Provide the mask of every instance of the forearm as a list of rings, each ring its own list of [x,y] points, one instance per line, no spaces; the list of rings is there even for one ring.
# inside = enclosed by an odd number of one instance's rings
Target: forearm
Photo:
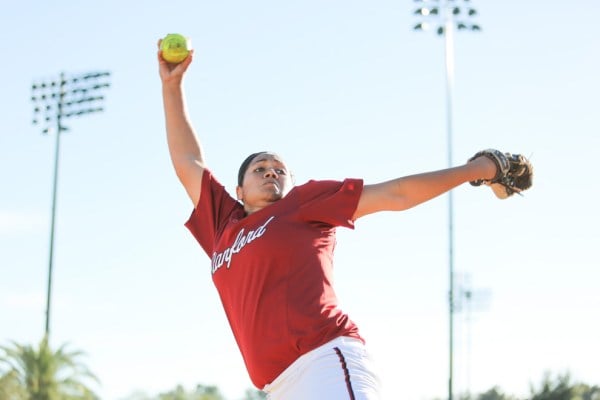
[[[354,215],[354,219],[379,211],[398,211],[405,210],[432,199],[452,189],[461,184],[479,179],[489,179],[495,175],[496,167],[492,161],[482,157],[461,166],[425,173],[407,176],[376,184],[365,186]]]
[[[179,84],[173,84],[169,85],[165,84],[162,89],[167,137],[167,141],[171,159],[176,170],[179,176],[181,168],[185,169],[186,164],[195,163],[202,167],[204,166],[204,159],[201,146],[198,140],[188,116],[183,87]]]
[[[206,167],[201,146],[198,140],[188,116],[183,87],[184,76],[193,59],[193,49],[181,63],[171,64],[164,60],[160,47],[161,42],[159,39],[157,56],[160,77],[162,82],[162,92],[168,148],[175,171],[195,207],[199,200],[203,173]]]
[[[392,197],[396,199],[395,206],[393,202],[390,206],[397,210],[407,209],[432,199],[447,192],[464,183],[493,176],[495,170],[494,166],[489,164],[486,160],[480,160],[483,162],[472,162],[456,167],[399,178],[393,181],[394,185],[394,194]]]

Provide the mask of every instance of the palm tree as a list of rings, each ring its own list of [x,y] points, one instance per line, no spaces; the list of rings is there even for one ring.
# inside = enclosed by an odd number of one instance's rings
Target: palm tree
[[[0,399],[26,399],[26,394],[23,388],[19,384],[15,371],[11,371],[1,376],[0,377]]]
[[[37,348],[12,342],[12,346],[0,346],[0,398],[10,400],[97,400],[98,396],[86,385],[85,381],[90,380],[97,383],[98,379],[82,364],[77,361],[84,353],[80,351],[66,351],[66,345],[61,346],[56,352],[52,351],[48,343],[48,338],[44,337]]]

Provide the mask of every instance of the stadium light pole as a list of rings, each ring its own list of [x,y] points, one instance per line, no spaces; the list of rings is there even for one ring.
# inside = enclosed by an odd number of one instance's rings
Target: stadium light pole
[[[31,87],[32,93],[31,99],[34,105],[33,116],[33,124],[43,126],[42,134],[48,134],[54,130],[55,138],[54,163],[51,215],[47,287],[45,330],[45,335],[49,338],[54,249],[57,190],[61,134],[69,129],[62,124],[64,119],[103,111],[102,102],[104,98],[100,91],[109,87],[109,72],[92,72],[68,77],[62,72],[58,79],[52,79],[48,81],[34,82]]]
[[[457,274],[458,287],[456,292],[456,303],[454,308],[456,313],[464,312],[464,322],[466,326],[466,359],[465,363],[466,381],[466,394],[467,398],[471,398],[471,357],[472,335],[471,331],[473,322],[473,316],[475,312],[483,311],[489,307],[491,292],[489,289],[473,289],[470,274],[465,273],[461,274]]]
[[[420,17],[421,21],[412,28],[417,31],[427,30],[433,27],[439,36],[444,36],[446,87],[446,109],[447,151],[448,168],[453,166],[453,122],[452,117],[453,111],[454,63],[454,29],[476,31],[481,30],[480,26],[469,21],[478,13],[475,9],[470,6],[470,0],[415,0],[419,7],[413,12]],[[449,286],[448,300],[449,308],[449,364],[448,399],[453,400],[454,342],[454,300],[455,296],[454,283],[454,217],[453,194],[451,190],[448,194],[448,252]]]

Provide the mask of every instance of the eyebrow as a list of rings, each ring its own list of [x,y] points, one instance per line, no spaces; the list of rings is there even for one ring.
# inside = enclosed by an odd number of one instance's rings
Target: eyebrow
[[[253,161],[251,165],[260,164],[258,163],[269,161],[272,159],[273,161],[282,165],[285,166],[285,164],[280,160],[276,158],[267,157],[263,157]]]

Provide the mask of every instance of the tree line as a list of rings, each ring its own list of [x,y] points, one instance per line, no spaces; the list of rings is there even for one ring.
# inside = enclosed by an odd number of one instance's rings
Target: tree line
[[[47,337],[44,337],[37,346],[25,345],[13,341],[6,345],[0,346],[0,400],[101,400],[92,388],[99,384],[99,380],[80,360],[84,353],[77,350],[70,350],[66,344],[55,350],[50,348]],[[462,394],[457,397],[458,400],[600,400],[600,386],[572,381],[569,372],[552,376],[549,372],[545,374],[539,385],[530,385],[530,394],[523,398],[504,393],[499,387],[494,387],[485,392],[474,395]],[[194,389],[186,389],[181,384],[166,392],[150,395],[140,391],[118,400],[226,400],[217,387],[198,384]],[[257,400],[266,399],[266,395],[262,392],[254,389],[247,389],[242,400]],[[400,392],[398,398],[404,398]]]

